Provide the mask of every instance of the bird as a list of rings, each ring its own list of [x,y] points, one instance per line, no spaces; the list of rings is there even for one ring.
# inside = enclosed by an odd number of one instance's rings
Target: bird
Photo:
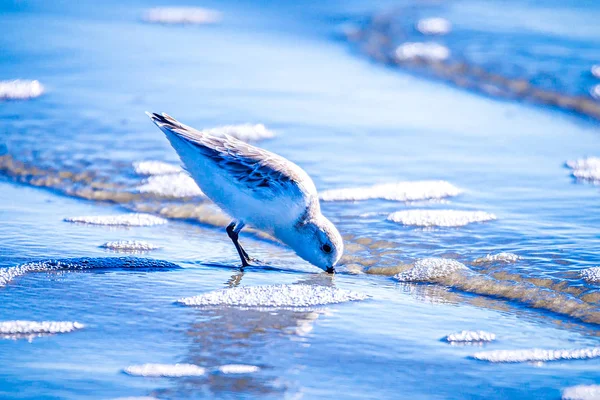
[[[322,214],[317,190],[311,178],[302,168],[283,157],[227,135],[216,136],[183,124],[167,114],[145,112],[164,133],[188,172],[206,196],[233,219],[225,229],[236,249],[242,264],[242,269],[254,261],[239,243],[239,233],[247,224],[270,234],[294,250],[298,256],[328,273],[335,273],[335,268],[343,253],[343,239],[334,224]]]

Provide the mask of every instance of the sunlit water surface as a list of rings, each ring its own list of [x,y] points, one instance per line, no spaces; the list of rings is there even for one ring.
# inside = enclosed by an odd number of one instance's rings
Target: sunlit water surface
[[[202,4],[222,12],[222,22],[208,25],[167,25],[142,22],[143,12],[159,3],[48,5],[10,1],[1,3],[0,78],[39,80],[46,91],[37,99],[0,102],[0,217],[0,320],[74,321],[85,325],[75,332],[0,340],[0,398],[114,398],[134,395],[161,398],[340,398],[492,398],[559,398],[562,390],[572,385],[600,383],[598,359],[508,364],[496,364],[471,358],[476,352],[492,350],[596,348],[600,296],[595,283],[583,280],[578,272],[600,264],[599,192],[593,184],[573,180],[564,162],[600,153],[598,125],[567,114],[479,96],[373,64],[336,39],[337,24],[394,4],[271,5],[261,10],[250,4]],[[177,156],[143,111],[165,111],[187,124],[203,129],[242,123],[263,124],[276,135],[257,143],[298,163],[311,175],[320,191],[411,181],[447,181],[426,185],[436,193],[455,187],[459,194],[398,197],[367,190],[368,201],[322,201],[323,212],[334,221],[346,239],[346,257],[334,278],[298,259],[292,252],[254,231],[242,236],[247,250],[265,264],[239,272],[237,255],[222,228],[229,220],[200,196],[169,192],[169,178],[153,182],[160,191],[142,190],[153,178],[136,172],[134,163],[148,159],[177,164]],[[175,303],[179,299],[229,287],[297,283],[343,289],[370,296],[366,300],[293,309],[221,307],[195,308]],[[158,378],[130,376],[123,372],[129,365],[192,363],[212,371],[225,364],[259,366],[256,372],[240,374],[209,372],[201,376]],[[429,256],[455,259],[472,269],[468,273],[428,279],[426,283],[402,283],[390,276]],[[167,224],[150,226],[105,226],[64,222],[67,217],[125,215],[135,211],[168,218]],[[428,227],[404,225],[389,215],[403,210],[419,222],[428,210],[477,211],[496,218],[448,228],[466,214],[448,214]],[[492,343],[458,346],[440,340],[461,330],[483,330],[497,335]],[[136,240],[160,247],[151,251],[121,252],[101,247],[108,242]],[[503,252],[518,255],[518,260],[480,259]],[[136,256],[135,267],[107,258]],[[31,268],[32,260],[66,268]],[[572,10],[571,18],[586,20],[585,10]],[[556,30],[574,25],[567,21],[555,21]],[[576,40],[593,42],[581,29]]]

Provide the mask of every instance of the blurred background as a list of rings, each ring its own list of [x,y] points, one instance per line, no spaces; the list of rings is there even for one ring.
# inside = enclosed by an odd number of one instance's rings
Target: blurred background
[[[473,0],[291,1],[85,1],[0,0],[0,337],[0,397],[25,399],[86,398],[400,398],[423,399],[501,398],[592,398],[599,393],[598,354],[600,236],[600,129],[600,5],[592,1]],[[325,275],[258,231],[243,232],[245,248],[266,265],[240,273],[237,255],[223,229],[229,221],[180,168],[176,153],[143,111],[166,112],[186,124],[218,135],[229,134],[289,158],[307,171],[320,191],[323,211],[345,236],[345,255],[336,277]],[[186,307],[175,303],[178,299],[220,289],[271,284],[305,284],[325,290],[348,289],[370,297],[363,301],[300,308]],[[494,334],[490,343],[479,333],[453,346],[445,336],[462,330]],[[162,363],[168,372],[149,377],[134,367]],[[206,373],[177,371],[178,362],[208,369]],[[247,366],[234,374],[223,365]]]

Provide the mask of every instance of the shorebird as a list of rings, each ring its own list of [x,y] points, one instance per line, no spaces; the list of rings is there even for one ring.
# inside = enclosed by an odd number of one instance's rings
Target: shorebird
[[[302,168],[281,156],[228,136],[218,137],[187,126],[166,114],[147,113],[152,121],[164,132],[187,170],[204,193],[234,220],[225,228],[238,253],[243,267],[250,265],[252,260],[239,242],[239,232],[248,224],[272,235],[293,249],[298,256],[327,272],[332,273],[343,252],[343,241],[337,229],[321,212],[317,190],[311,178]]]

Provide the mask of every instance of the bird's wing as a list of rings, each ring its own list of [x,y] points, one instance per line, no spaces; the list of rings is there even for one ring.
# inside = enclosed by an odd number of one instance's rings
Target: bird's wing
[[[214,162],[241,186],[251,191],[257,196],[271,198],[290,191],[299,189],[311,204],[318,198],[315,186],[308,174],[295,164],[282,157],[229,136],[219,137],[202,132],[183,124],[166,114],[146,113],[161,130],[171,132],[196,148],[200,153]]]

